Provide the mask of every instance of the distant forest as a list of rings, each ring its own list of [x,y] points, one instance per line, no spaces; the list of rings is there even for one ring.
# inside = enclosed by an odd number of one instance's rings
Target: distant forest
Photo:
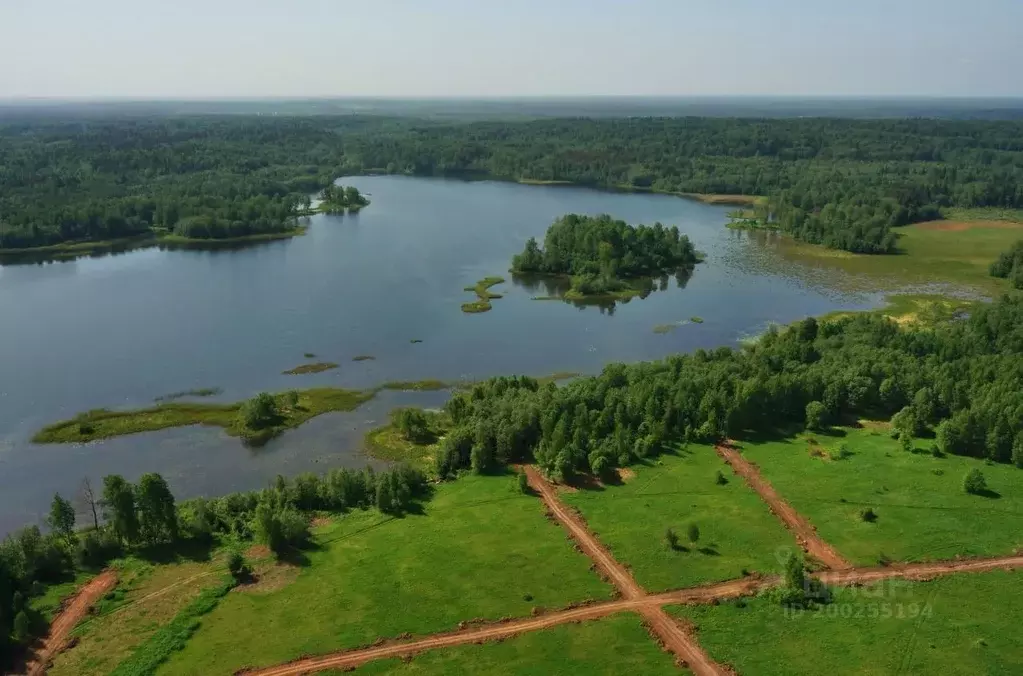
[[[345,116],[291,117],[253,116],[211,116],[0,123],[0,249],[132,236],[154,228],[222,236],[288,227],[310,193],[322,189],[338,176],[369,172],[573,182],[592,186],[670,192],[760,195],[768,198],[761,210],[782,229],[805,241],[862,253],[894,252],[898,226],[938,217],[941,207],[1023,207],[1023,121],[676,118],[556,119],[443,123],[405,118]]]

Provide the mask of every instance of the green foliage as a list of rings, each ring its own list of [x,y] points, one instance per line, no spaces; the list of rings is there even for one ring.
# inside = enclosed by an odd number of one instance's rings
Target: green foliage
[[[132,654],[112,671],[110,676],[150,676],[176,652],[181,650],[200,625],[200,618],[211,612],[236,584],[235,578],[229,577],[220,584],[203,590],[198,597],[182,610],[168,623],[159,628],[149,639],[135,649]]]
[[[679,538],[674,529],[669,527],[665,530],[664,541],[668,549],[673,551],[679,549]]]
[[[67,541],[69,545],[72,545],[75,537],[74,529],[75,525],[75,512],[74,508],[69,501],[63,498],[57,492],[54,496],[47,522],[52,531]]]
[[[988,489],[986,480],[980,469],[974,468],[965,475],[963,482],[963,489],[968,493],[978,495],[985,493]]]
[[[236,550],[231,550],[228,555],[227,562],[227,568],[229,573],[236,582],[242,582],[250,578],[252,574],[252,570],[242,553]]]
[[[861,520],[869,523],[873,523],[878,519],[878,515],[876,513],[872,508],[868,507],[861,510],[860,515]]]
[[[279,411],[274,397],[270,393],[262,392],[243,404],[241,410],[242,418],[246,427],[255,430],[259,430],[274,425],[279,418]]]
[[[1019,289],[1023,288],[1023,239],[1014,244],[1011,249],[1001,254],[999,258],[990,267],[990,274],[995,277],[1008,279],[1014,288]]]
[[[346,211],[352,212],[357,211],[369,204],[369,200],[354,186],[344,186],[331,184],[325,187],[321,192],[319,196],[321,200],[320,210],[326,213],[342,213]]]
[[[523,472],[519,472],[517,475],[517,484],[519,492],[527,495],[532,493],[532,491],[529,484],[527,475]]]
[[[294,548],[300,548],[308,542],[309,536],[309,520],[292,507],[288,506],[278,506],[262,501],[256,508],[255,512],[254,531],[258,541],[268,546],[272,552],[279,556]]]
[[[715,476],[715,483],[718,485],[724,485],[728,484],[728,479],[721,470],[717,470]]]
[[[625,280],[663,275],[694,264],[700,260],[688,237],[680,234],[677,227],[665,228],[660,222],[651,227],[643,225],[633,227],[608,215],[594,217],[571,214],[561,217],[548,228],[542,250],[533,237],[527,241],[524,251],[512,259],[512,270],[517,273],[572,275],[572,292],[579,296],[594,296],[614,294],[630,288]]]
[[[830,590],[818,580],[806,574],[804,561],[800,554],[791,554],[786,560],[782,586],[769,592],[778,599],[781,604],[790,608],[812,608],[830,602],[831,598]]]
[[[136,504],[136,494],[132,485],[119,475],[109,475],[103,478],[103,490],[102,499],[104,519],[111,527],[113,531],[121,540],[130,544],[138,540],[140,526]]]
[[[698,542],[700,538],[700,529],[696,523],[690,523],[687,528],[687,537],[690,543],[694,544]]]
[[[822,430],[826,427],[825,420],[827,411],[825,405],[819,401],[810,401],[805,408],[805,425],[807,429],[818,431]]]
[[[136,489],[136,499],[139,529],[143,539],[150,543],[168,540],[173,541],[178,538],[178,520],[174,498],[166,482],[161,475],[154,473],[146,473],[141,476]]]
[[[417,443],[428,443],[433,437],[426,415],[420,408],[403,408],[392,412],[393,423],[405,439]]]

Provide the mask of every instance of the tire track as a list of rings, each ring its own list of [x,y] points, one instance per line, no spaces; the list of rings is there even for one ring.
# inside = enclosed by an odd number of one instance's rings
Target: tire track
[[[759,494],[773,512],[795,536],[799,544],[808,554],[821,562],[829,568],[835,570],[846,570],[852,568],[852,564],[843,557],[817,534],[815,527],[780,496],[754,465],[747,460],[733,447],[723,444],[719,444],[714,447],[717,452],[748,485]]]

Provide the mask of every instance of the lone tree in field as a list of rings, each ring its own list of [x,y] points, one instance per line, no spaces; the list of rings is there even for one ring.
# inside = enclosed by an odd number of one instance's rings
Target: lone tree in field
[[[679,549],[679,540],[678,536],[673,529],[669,527],[666,529],[664,537],[665,543],[669,549],[673,551]]]
[[[970,494],[979,495],[984,493],[987,489],[986,479],[980,469],[974,468],[964,477],[963,486],[965,491]]]
[[[520,472],[517,476],[518,487],[521,493],[529,495],[531,491],[528,481],[528,478],[525,472]]]
[[[807,429],[819,431],[824,428],[824,422],[826,411],[824,404],[819,401],[811,401],[806,405],[805,412],[805,416],[806,420],[805,424]]]
[[[700,530],[697,524],[691,522],[687,529],[687,536],[690,542],[694,544],[699,541],[700,535]]]

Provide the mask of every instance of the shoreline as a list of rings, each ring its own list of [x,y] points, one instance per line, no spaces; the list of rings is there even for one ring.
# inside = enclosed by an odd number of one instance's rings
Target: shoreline
[[[27,248],[13,249],[0,249],[0,264],[24,262],[29,263],[70,260],[84,257],[115,253],[120,253],[158,247],[173,250],[178,249],[211,250],[255,243],[288,239],[306,234],[309,226],[300,225],[278,232],[260,233],[238,237],[217,239],[189,238],[172,234],[153,234],[109,240],[90,242],[74,242]]]

